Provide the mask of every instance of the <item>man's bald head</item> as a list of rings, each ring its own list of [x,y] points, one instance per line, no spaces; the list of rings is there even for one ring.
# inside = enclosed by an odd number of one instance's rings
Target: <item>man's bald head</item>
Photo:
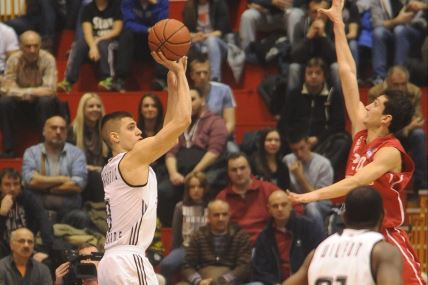
[[[41,44],[41,39],[40,35],[36,32],[31,30],[27,31],[26,31],[20,35],[20,42],[21,44],[29,42],[36,42],[40,44]]]
[[[291,202],[289,201],[288,197],[285,192],[281,190],[277,190],[270,195],[268,199],[268,205],[267,205],[269,213],[271,214],[274,219],[276,224],[279,225],[284,226],[287,222],[289,218],[292,208]]]

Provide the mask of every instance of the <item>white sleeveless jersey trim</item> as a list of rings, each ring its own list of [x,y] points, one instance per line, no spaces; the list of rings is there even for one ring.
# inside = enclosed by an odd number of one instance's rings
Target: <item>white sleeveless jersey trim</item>
[[[338,284],[355,285],[360,284],[371,285],[375,285],[375,281],[371,269],[371,253],[374,245],[384,239],[381,234],[373,231],[345,229],[341,235],[335,234],[329,237],[318,246],[315,252],[308,270],[308,284],[312,285],[323,284]]]
[[[140,247],[144,250],[151,244],[154,234],[156,226],[157,190],[157,183],[156,176],[153,170],[149,167],[148,179],[146,185],[137,186],[133,186],[127,183],[123,178],[118,166],[126,153],[120,153],[111,159],[103,169],[101,174],[104,186],[107,217],[108,231],[106,236],[105,249],[107,250],[116,246],[131,245]]]

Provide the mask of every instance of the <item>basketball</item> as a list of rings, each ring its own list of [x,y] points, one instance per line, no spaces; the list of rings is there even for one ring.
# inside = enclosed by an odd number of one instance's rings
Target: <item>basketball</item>
[[[177,20],[173,19],[165,19],[156,23],[150,30],[148,37],[149,46],[150,50],[155,52],[160,51],[164,54],[167,59],[172,60],[177,60],[182,57],[186,55],[189,49],[191,44],[191,40],[189,31],[187,27],[181,22]]]

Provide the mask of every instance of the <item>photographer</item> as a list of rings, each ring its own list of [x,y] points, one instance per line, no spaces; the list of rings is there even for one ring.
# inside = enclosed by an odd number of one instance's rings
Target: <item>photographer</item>
[[[85,278],[79,278],[80,273],[77,266],[81,264],[90,263],[95,264],[95,271],[98,266],[99,260],[98,258],[93,259],[93,253],[97,253],[99,252],[98,248],[90,244],[85,243],[80,246],[78,250],[78,256],[72,258],[68,257],[69,261],[66,262],[57,267],[55,271],[55,285],[72,285],[76,284],[89,285],[98,285],[96,270],[93,274],[88,274],[85,271]],[[82,259],[83,256],[88,258]]]

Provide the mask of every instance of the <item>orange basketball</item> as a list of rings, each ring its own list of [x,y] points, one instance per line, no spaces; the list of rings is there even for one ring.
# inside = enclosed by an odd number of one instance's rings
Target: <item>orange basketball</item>
[[[158,22],[151,28],[148,36],[149,48],[153,51],[160,51],[170,60],[177,60],[182,57],[186,55],[189,49],[191,44],[191,40],[189,31],[185,25],[181,22],[177,20],[173,19],[165,19]]]

